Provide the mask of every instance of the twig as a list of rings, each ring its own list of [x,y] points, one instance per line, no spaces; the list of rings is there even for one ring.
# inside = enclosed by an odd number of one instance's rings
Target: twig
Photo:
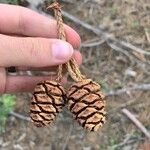
[[[93,47],[101,45],[105,43],[106,42],[103,38],[102,40],[94,42],[88,43],[83,43],[82,42],[81,47],[86,47],[84,48],[89,47]]]
[[[96,35],[101,36],[107,41],[108,45],[111,43],[113,43],[122,48],[126,50],[129,50],[134,51],[138,53],[150,56],[150,52],[148,52],[131,44],[126,42],[117,40],[117,39],[112,37],[109,33],[107,33],[101,29],[99,28],[97,28],[89,24],[82,21],[70,14],[64,11],[62,11],[62,12],[64,16],[65,17],[69,19],[77,24],[78,24],[87,29],[91,31],[96,34]]]
[[[130,43],[128,43],[124,41],[120,41],[114,38],[111,38],[111,37],[107,39],[108,46],[110,43],[113,43],[119,47],[120,47],[125,50],[128,51],[139,53],[145,55],[150,56],[150,52],[148,52],[135,46]]]
[[[127,144],[129,141],[132,135],[131,134],[127,136],[126,137],[123,142],[120,143],[116,145],[113,145],[112,149],[116,149],[117,147],[121,147]]]
[[[150,83],[147,84],[135,85],[132,87],[128,87],[121,89],[114,91],[116,90],[109,91],[111,92],[106,93],[106,96],[110,96],[119,95],[124,93],[128,93],[132,91],[138,91],[136,90],[141,91],[146,91],[150,90]]]
[[[102,30],[98,28],[96,28],[89,24],[82,21],[70,14],[64,11],[62,11],[63,16],[67,18],[77,24],[82,26],[83,27],[91,31],[96,34],[96,35],[105,37],[107,40],[108,36],[111,36],[107,34]]]
[[[67,137],[63,146],[62,150],[66,150],[70,137],[73,129],[73,125],[71,123]]]
[[[129,58],[129,59],[132,63],[133,65],[133,60],[134,58],[126,51],[125,51],[120,47],[119,47],[116,45],[112,43],[111,42],[109,46],[114,50],[118,52],[120,52]]]
[[[30,117],[27,117],[20,114],[12,111],[13,112],[8,113],[11,115],[19,119],[27,121],[30,121]]]
[[[148,31],[147,30],[146,28],[145,31],[146,38],[148,42],[149,44],[150,42],[150,36]]]
[[[123,114],[127,116],[137,127],[141,130],[141,133],[142,131],[144,135],[149,139],[150,139],[150,133],[148,131],[140,121],[128,110],[124,108],[125,109],[122,109]]]
[[[74,2],[70,0],[62,0],[63,2],[73,4]]]
[[[144,140],[144,138],[140,138],[136,139],[132,139],[125,141],[124,141],[121,143],[115,145],[110,148],[110,150],[120,148],[130,144],[132,144],[138,141]]]

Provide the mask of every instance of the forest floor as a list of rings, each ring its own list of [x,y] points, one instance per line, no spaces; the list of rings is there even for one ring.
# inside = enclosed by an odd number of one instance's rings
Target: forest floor
[[[150,13],[150,5],[149,0],[108,0],[110,1],[102,0],[75,0],[65,1],[62,2],[63,6],[63,10],[86,23],[100,29],[109,36],[114,39],[115,38],[120,41],[125,41],[127,46],[131,44],[137,47],[129,50],[117,45],[120,44],[112,43],[103,35],[96,34],[82,26],[71,20],[64,15],[65,22],[71,26],[80,34],[82,41],[81,53],[83,54],[83,62],[81,69],[86,75],[101,84],[103,90],[106,94],[107,112],[107,123],[96,133],[89,133],[83,130],[72,118],[71,114],[65,109],[59,116],[53,126],[45,128],[36,128],[29,122],[10,115],[7,121],[6,131],[0,139],[0,145],[3,145],[1,149],[16,150],[66,150],[144,150],[143,142],[144,144],[147,138],[143,132],[137,128],[137,127],[122,111],[124,108],[130,111],[150,133],[150,91],[143,90],[143,86],[138,90],[127,89],[130,87],[137,87],[141,85],[150,83]],[[17,99],[16,106],[14,111],[24,116],[29,116],[29,110],[30,96],[27,94],[18,94]],[[110,95],[110,91],[117,91],[121,89],[125,89],[125,92],[115,95],[114,93]],[[139,48],[145,51],[136,52],[135,48]],[[147,144],[147,150],[150,150],[150,145]],[[41,5],[38,5],[38,9],[41,9]]]

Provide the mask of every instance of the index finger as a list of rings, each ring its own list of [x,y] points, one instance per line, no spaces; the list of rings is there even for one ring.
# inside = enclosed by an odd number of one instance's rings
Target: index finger
[[[35,12],[27,8],[22,7],[18,6],[4,4],[0,4],[0,33],[7,34],[19,34],[27,36],[37,37],[56,38],[57,38],[57,24],[55,20],[42,15]],[[70,26],[65,25],[65,30],[67,38],[67,40],[75,49],[79,48],[80,44],[81,41],[79,36],[76,31],[69,27]]]

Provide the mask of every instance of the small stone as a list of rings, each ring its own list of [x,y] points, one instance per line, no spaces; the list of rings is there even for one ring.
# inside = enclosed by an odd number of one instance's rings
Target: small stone
[[[0,137],[0,147],[3,143],[3,138]]]
[[[24,150],[24,149],[21,145],[17,144],[12,147],[16,150]]]
[[[120,26],[122,22],[121,19],[117,19],[113,22],[114,26]]]
[[[129,68],[125,71],[125,75],[132,76],[130,77],[135,77],[137,74],[138,73],[134,71],[130,68]]]
[[[92,150],[92,148],[90,147],[83,147],[83,150]]]

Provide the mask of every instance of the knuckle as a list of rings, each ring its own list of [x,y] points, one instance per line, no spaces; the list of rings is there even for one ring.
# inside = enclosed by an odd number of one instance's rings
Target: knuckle
[[[28,47],[29,55],[32,57],[38,57],[39,55],[40,50],[39,52],[39,50],[41,46],[40,45],[42,44],[38,44],[40,43],[36,40],[30,39],[27,40],[29,40],[28,43]]]
[[[26,31],[26,22],[23,11],[25,11],[23,9],[25,8],[21,8],[19,9],[18,18],[18,22],[17,23],[18,29],[20,33],[20,34],[24,34]]]

